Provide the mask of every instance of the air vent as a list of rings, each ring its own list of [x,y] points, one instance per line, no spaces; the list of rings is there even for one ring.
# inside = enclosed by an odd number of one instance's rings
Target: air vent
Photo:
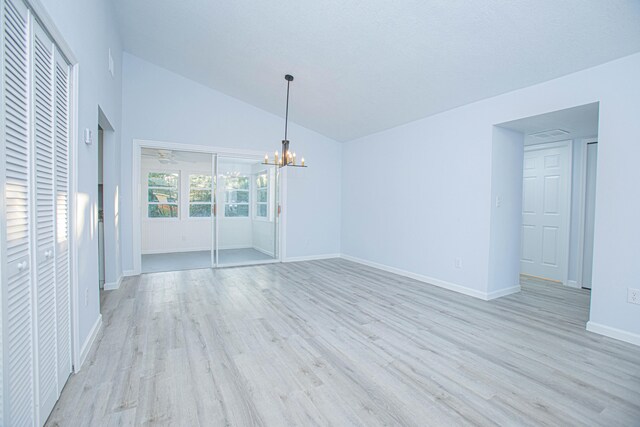
[[[543,131],[535,133],[528,135],[530,136],[542,139],[557,137],[569,134],[571,132],[560,129],[553,129],[551,130]]]

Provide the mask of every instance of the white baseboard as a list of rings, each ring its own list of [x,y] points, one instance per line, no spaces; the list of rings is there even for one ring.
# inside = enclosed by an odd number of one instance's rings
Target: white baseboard
[[[322,254],[318,255],[301,256],[295,257],[287,257],[282,261],[285,262],[300,262],[305,261],[320,260],[336,258],[340,258],[342,254]]]
[[[121,276],[118,280],[114,282],[104,283],[103,289],[106,291],[115,290],[119,288],[123,279],[124,276]]]
[[[400,269],[359,258],[348,255],[342,254],[340,258],[396,274],[449,290],[484,300],[486,301],[513,293],[520,291],[520,285],[502,290],[494,291],[490,293],[480,291],[457,284]]]
[[[637,334],[608,326],[591,321],[587,321],[586,330],[595,333],[639,346],[640,346],[640,334]]]
[[[123,277],[128,277],[135,276],[137,275],[135,271],[136,270],[127,270],[123,271]]]
[[[511,294],[516,293],[521,291],[521,287],[518,283],[518,285],[508,288],[506,288],[490,292],[486,294],[486,298],[483,299],[487,300],[490,300],[506,296]]]
[[[79,366],[74,366],[76,374],[81,368],[89,354],[93,345],[101,330],[102,326],[102,315],[100,314],[96,320],[87,338],[83,344],[81,348]]]
[[[569,287],[576,288],[580,289],[581,287],[578,283],[577,281],[573,280],[568,280],[567,282],[567,286]]]

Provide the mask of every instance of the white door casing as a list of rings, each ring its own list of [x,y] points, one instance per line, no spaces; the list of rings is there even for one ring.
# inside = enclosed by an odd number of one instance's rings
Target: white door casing
[[[586,166],[585,195],[585,209],[584,232],[582,275],[581,287],[591,289],[592,285],[592,278],[593,256],[595,200],[596,176],[597,152],[597,143],[589,143],[585,146],[587,151]]]
[[[571,140],[557,143],[533,145],[525,147],[523,174],[523,191],[521,241],[521,273],[561,282],[567,284],[569,236],[571,157]]]

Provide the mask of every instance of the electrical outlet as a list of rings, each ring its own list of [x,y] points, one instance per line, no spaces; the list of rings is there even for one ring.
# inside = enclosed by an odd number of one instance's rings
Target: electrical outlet
[[[628,288],[628,302],[634,304],[636,304],[640,305],[640,289]]]
[[[85,288],[85,292],[84,299],[85,306],[88,306],[89,295],[88,292],[88,288]]]
[[[455,268],[459,269],[462,268],[462,262],[461,258],[455,258],[454,263]]]

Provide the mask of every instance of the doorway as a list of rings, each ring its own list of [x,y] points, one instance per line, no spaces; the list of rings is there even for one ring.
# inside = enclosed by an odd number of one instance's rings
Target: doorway
[[[279,237],[278,218],[278,173],[275,167],[264,164],[257,156],[175,149],[179,144],[170,145],[144,142],[151,145],[140,145],[139,172],[138,176],[140,192],[139,202],[140,246],[140,273],[149,273],[260,264],[279,261],[278,244]]]
[[[532,283],[543,283],[560,284],[572,287],[590,287],[590,272],[593,260],[593,231],[595,198],[596,152],[591,143],[597,141],[599,104],[593,103],[503,123],[496,126],[513,131],[512,144],[521,144],[520,160],[522,164],[519,177],[509,175],[521,181],[520,236],[512,236],[513,242],[519,242],[520,256],[518,260],[520,277]],[[516,162],[517,150],[513,150],[509,158]]]
[[[277,260],[276,238],[277,234],[277,172],[274,166],[266,165],[255,159],[219,156],[217,160],[216,197],[219,207],[216,216],[217,241],[214,265],[222,267],[226,266],[247,265]]]

